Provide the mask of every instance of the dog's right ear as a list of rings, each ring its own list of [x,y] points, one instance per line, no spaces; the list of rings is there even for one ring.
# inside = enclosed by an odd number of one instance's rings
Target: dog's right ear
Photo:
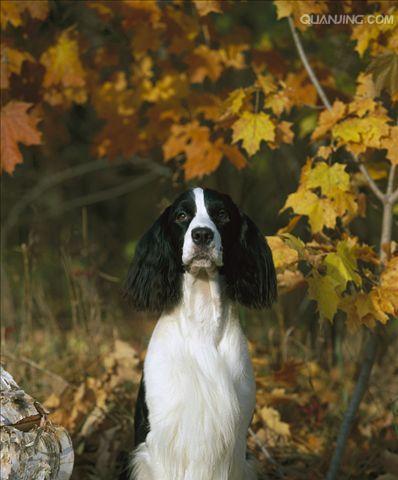
[[[179,301],[181,297],[183,271],[182,266],[181,253],[179,256],[177,247],[172,245],[168,227],[168,220],[171,211],[169,206],[139,241],[134,257],[129,269],[124,292],[126,297],[130,299],[134,308],[139,310],[160,312],[174,307]]]

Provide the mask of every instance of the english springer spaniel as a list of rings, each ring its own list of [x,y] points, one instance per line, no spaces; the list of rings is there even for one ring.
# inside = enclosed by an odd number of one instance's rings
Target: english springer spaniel
[[[128,275],[126,290],[137,310],[160,311],[161,315],[150,340],[137,400],[135,418],[135,449],[133,453],[132,480],[251,480],[257,478],[255,469],[246,454],[246,436],[255,405],[255,382],[246,339],[239,324],[237,304],[255,308],[269,307],[276,297],[276,278],[271,252],[264,237],[252,221],[240,211],[228,196],[209,189],[195,188],[184,193],[166,209],[139,242]]]

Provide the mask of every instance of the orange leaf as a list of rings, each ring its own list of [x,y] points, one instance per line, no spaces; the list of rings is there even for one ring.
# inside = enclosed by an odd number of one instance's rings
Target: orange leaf
[[[212,12],[217,13],[222,13],[220,2],[215,0],[194,0],[194,3],[199,15],[201,16],[205,16]]]
[[[199,45],[187,59],[186,63],[188,64],[190,77],[192,83],[202,83],[207,76],[213,81],[216,81],[220,76],[222,72],[222,58],[219,51],[210,49],[205,45]]]
[[[243,168],[247,165],[247,163],[246,159],[237,146],[231,146],[223,143],[222,148],[223,152],[226,158],[239,170]]]
[[[46,67],[46,71],[43,82],[43,86],[49,90],[45,98],[50,104],[57,105],[63,102],[63,100],[72,101],[79,103],[84,103],[87,98],[85,74],[79,55],[79,48],[77,40],[74,36],[72,29],[68,29],[61,33],[55,45],[48,48],[42,55],[40,59],[41,64]]]
[[[22,156],[17,143],[22,143],[25,145],[37,145],[41,144],[41,133],[37,129],[37,123],[40,120],[27,112],[32,104],[23,102],[17,102],[11,101],[2,109],[1,116],[1,168],[10,174],[14,171],[16,165],[23,162]]]

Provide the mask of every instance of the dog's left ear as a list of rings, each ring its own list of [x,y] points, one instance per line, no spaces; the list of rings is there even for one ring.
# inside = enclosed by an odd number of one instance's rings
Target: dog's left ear
[[[168,219],[170,212],[169,206],[159,218],[143,236],[138,243],[134,257],[129,269],[124,291],[125,296],[129,298],[134,308],[138,310],[162,312],[171,308],[177,304],[181,296],[182,275],[181,254],[172,244],[168,229]]]
[[[224,255],[224,271],[227,289],[227,295],[233,300],[247,307],[259,309],[270,307],[277,297],[277,285],[275,269],[271,251],[264,237],[254,223],[247,215],[240,213],[241,217],[241,224],[240,233],[237,240]]]

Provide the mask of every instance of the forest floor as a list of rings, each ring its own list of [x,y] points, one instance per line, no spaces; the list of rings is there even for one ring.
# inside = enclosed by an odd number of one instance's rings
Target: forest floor
[[[76,454],[73,480],[95,479],[100,480],[116,479],[133,443],[133,411],[146,345],[154,322],[141,319],[131,327],[102,325],[93,329],[78,327],[70,331],[52,331],[41,328],[34,329],[23,342],[16,343],[11,332],[3,330],[2,362],[23,388],[47,407],[52,413],[49,419],[67,428],[72,437]],[[256,456],[266,479],[316,480],[324,478],[333,449],[335,438],[354,383],[356,362],[359,352],[359,341],[354,336],[343,343],[345,361],[335,366],[321,365],[293,336],[287,336],[283,347],[270,346],[270,342],[250,341],[257,386],[257,404],[248,438],[249,448]],[[361,405],[359,414],[348,442],[341,479],[363,480],[367,479],[392,480],[398,475],[398,369],[394,348],[390,348],[381,354],[373,372],[370,388]]]

